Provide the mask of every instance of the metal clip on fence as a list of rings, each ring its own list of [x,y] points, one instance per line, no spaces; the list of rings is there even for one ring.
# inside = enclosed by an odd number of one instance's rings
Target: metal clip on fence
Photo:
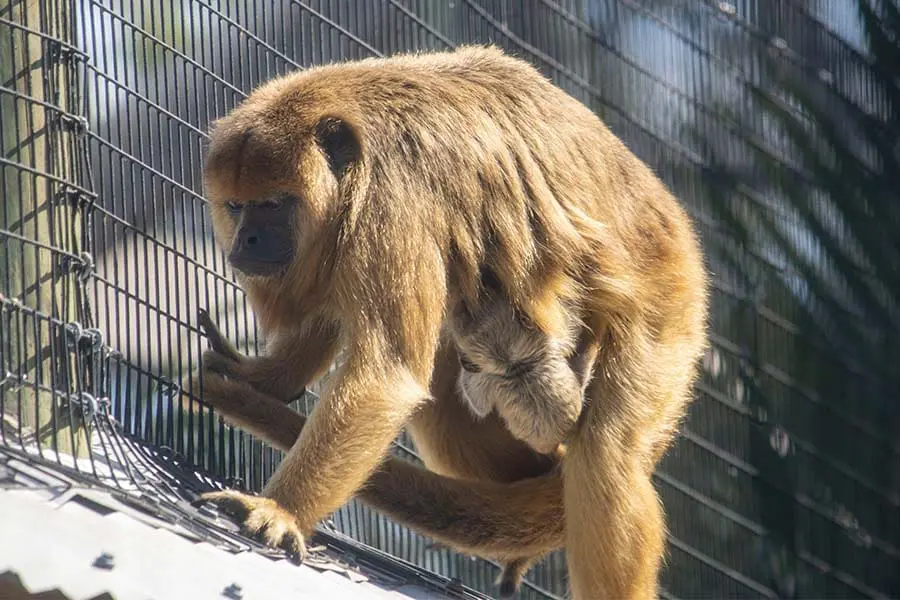
[[[72,64],[87,61],[87,55],[76,48],[56,39],[47,39],[47,59],[51,62]]]
[[[75,321],[67,323],[64,327],[66,347],[70,351],[75,351],[83,335],[83,329],[80,323]]]
[[[92,277],[94,269],[94,263],[92,255],[86,252],[82,252],[79,256],[69,255],[70,254],[63,255],[60,259],[60,267],[63,272],[75,275],[79,282],[84,284]]]
[[[58,118],[60,128],[77,136],[83,136],[87,134],[88,130],[88,120],[83,116],[64,113],[59,113]]]
[[[81,283],[86,283],[93,274],[94,268],[94,263],[92,255],[86,252],[82,252],[79,256],[81,262],[77,268],[76,273]]]
[[[158,381],[158,391],[160,395],[170,400],[175,398],[181,394],[181,386],[178,384],[166,378],[160,378]]]
[[[77,257],[73,255],[63,255],[60,260],[60,267],[65,273],[69,273],[75,275],[80,283],[84,284],[92,277],[94,270],[94,263],[92,255],[86,252],[82,252]]]
[[[73,208],[82,209],[91,205],[96,198],[90,194],[85,193],[84,191],[67,185],[59,194],[59,198],[60,202],[64,202]]]
[[[70,394],[68,398],[70,406],[77,409],[80,414],[82,421],[86,424],[91,423],[98,412],[103,408],[108,408],[110,403],[107,397],[98,398],[87,392],[82,392],[75,394]]]
[[[96,352],[101,350],[103,346],[103,335],[101,330],[97,328],[85,328],[82,333],[82,340],[91,352]]]

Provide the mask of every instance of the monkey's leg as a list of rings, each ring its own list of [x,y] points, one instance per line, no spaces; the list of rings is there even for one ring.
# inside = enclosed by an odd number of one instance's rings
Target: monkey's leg
[[[203,404],[214,408],[227,422],[248,432],[284,452],[290,451],[305,423],[305,417],[289,407],[279,399],[272,398],[244,382],[231,380],[206,372],[203,376]]]
[[[639,340],[605,351],[604,363],[615,365],[615,369],[601,369],[596,380],[589,389],[590,402],[578,432],[567,449],[563,470],[566,523],[566,547],[571,589],[574,598],[619,598],[632,600],[656,598],[658,593],[658,577],[665,545],[664,521],[661,503],[651,481],[653,444],[665,435],[659,427],[670,420],[659,416],[669,411],[680,411],[686,403],[688,390],[679,386],[689,379],[683,376],[680,381],[671,376],[685,360],[661,345]],[[692,353],[676,349],[690,358]]]
[[[566,547],[572,597],[579,600],[593,598],[621,598],[631,600],[656,598],[658,573],[664,548],[664,527],[661,506],[648,474],[634,461],[627,457],[629,452],[604,435],[591,440],[576,439],[569,448],[563,468],[564,472],[565,508],[567,528]],[[599,452],[595,449],[602,443],[607,448]]]
[[[361,500],[415,530],[459,551],[500,560],[516,560],[525,555],[540,555],[562,546],[564,524],[561,477],[557,468],[544,475],[507,484],[451,478],[434,473],[398,458],[389,455],[356,494]],[[205,394],[211,404],[229,421],[285,452],[290,450],[304,426],[304,417],[277,400],[260,393],[248,385],[214,376],[204,379]]]
[[[386,460],[357,493],[364,502],[417,531],[462,552],[503,561],[520,560],[522,555],[539,556],[562,546],[564,541],[564,510],[562,500],[562,483],[558,469],[541,476],[509,483],[459,479],[439,475],[403,460],[392,457]]]

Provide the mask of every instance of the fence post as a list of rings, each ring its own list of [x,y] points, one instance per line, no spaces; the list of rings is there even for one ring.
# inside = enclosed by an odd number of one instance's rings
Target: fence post
[[[0,293],[3,304],[0,314],[0,401],[4,433],[35,440],[44,453],[48,448],[76,455],[86,455],[87,446],[79,424],[81,420],[70,401],[80,391],[78,367],[66,327],[53,325],[51,318],[63,323],[78,322],[77,258],[81,253],[82,217],[78,195],[79,166],[76,137],[83,133],[77,97],[71,93],[77,71],[69,42],[74,39],[74,3],[70,0],[0,0],[0,144],[0,193],[3,199],[0,211]]]

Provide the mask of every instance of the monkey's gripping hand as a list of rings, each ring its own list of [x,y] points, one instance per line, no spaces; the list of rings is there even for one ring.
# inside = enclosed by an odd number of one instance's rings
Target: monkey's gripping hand
[[[200,368],[191,375],[190,389],[200,389],[199,384],[202,378],[204,386],[203,403],[217,408],[219,401],[217,390],[230,387],[234,384],[242,384],[278,399],[283,402],[288,402],[296,395],[293,387],[296,383],[278,375],[285,372],[283,361],[277,356],[250,357],[240,353],[222,333],[207,311],[199,308],[198,315],[198,325],[211,345],[202,355]],[[301,389],[306,382],[300,382]]]
[[[293,561],[302,562],[306,555],[306,547],[303,535],[294,516],[282,508],[273,499],[248,495],[231,490],[204,493],[194,504],[206,502],[216,505],[218,509],[232,518],[240,524],[242,533],[268,546],[284,550]]]
[[[204,389],[203,402],[216,409],[232,424],[248,427],[251,433],[256,433],[254,425],[261,422],[267,429],[275,430],[272,423],[278,420],[276,414],[261,416],[246,412],[260,405],[257,401],[260,393],[267,393],[281,401],[290,399],[277,396],[271,386],[258,383],[264,380],[268,367],[277,360],[267,357],[248,357],[239,353],[221,332],[206,310],[200,309],[197,322],[212,346],[202,356],[200,369],[192,374],[194,389],[198,389],[199,377],[203,378]],[[232,490],[204,493],[194,504],[208,502],[217,506],[219,510],[240,524],[242,533],[266,545],[284,550],[292,560],[301,562],[306,554],[304,537],[294,516],[269,498],[253,496]],[[297,432],[284,432],[284,442],[291,443]],[[278,413],[274,408],[270,412]]]
[[[210,390],[218,390],[230,384],[242,384],[287,404],[302,393],[306,385],[320,374],[330,363],[336,351],[338,335],[337,327],[330,323],[315,322],[314,326],[307,327],[302,330],[281,332],[267,347],[267,355],[250,357],[239,353],[227,338],[223,335],[206,310],[200,309],[198,313],[198,325],[210,343],[210,348],[202,354],[200,369],[192,374],[188,384],[194,386],[188,389],[198,389],[201,377],[204,384],[204,403],[216,407],[219,399]]]
[[[201,308],[198,312],[198,323],[201,330],[210,343],[211,348],[202,353],[201,370],[218,374],[227,378],[244,380],[242,368],[249,359],[246,355],[241,354],[221,332],[207,311]]]
[[[224,337],[206,310],[198,309],[198,324],[201,331],[210,343],[210,348],[203,353],[199,369],[191,373],[184,385],[186,389],[199,389],[199,379],[207,380],[218,377],[223,379],[249,383],[246,372],[246,365],[250,359],[238,352],[228,339]]]

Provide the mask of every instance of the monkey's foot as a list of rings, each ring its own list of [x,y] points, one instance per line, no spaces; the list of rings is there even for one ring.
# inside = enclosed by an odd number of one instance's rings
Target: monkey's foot
[[[247,495],[231,490],[203,494],[198,502],[209,502],[216,505],[222,512],[231,517],[241,526],[243,533],[271,547],[281,549],[287,552],[289,556],[297,562],[302,562],[306,555],[306,548],[303,535],[298,527],[296,518],[270,498]]]

